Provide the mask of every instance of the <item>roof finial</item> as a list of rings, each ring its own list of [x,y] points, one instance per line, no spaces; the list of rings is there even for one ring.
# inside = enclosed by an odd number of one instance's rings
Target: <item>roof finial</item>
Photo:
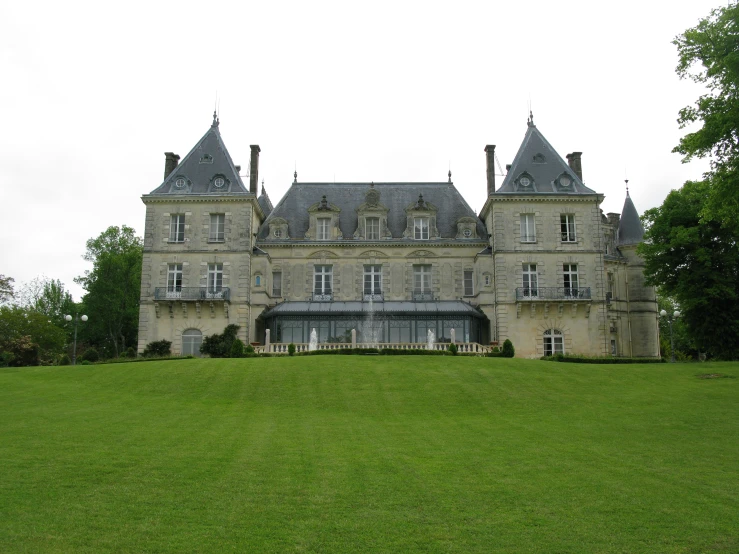
[[[261,194],[263,195],[265,194],[264,183],[264,177],[262,180],[262,190]]]
[[[219,119],[216,110],[214,110],[213,114],[213,118],[212,127],[218,127],[219,125]]]
[[[628,197],[629,195],[629,189],[628,185],[629,181],[628,179],[625,179],[626,189],[626,193]]]
[[[452,173],[450,169],[449,168],[448,175],[448,182],[451,183],[452,183],[451,176],[452,178]]]
[[[295,169],[294,176],[294,181],[292,182],[297,183],[297,172]]]
[[[527,120],[527,125],[530,127],[535,126],[534,124],[533,113],[531,109],[529,111],[529,117]]]

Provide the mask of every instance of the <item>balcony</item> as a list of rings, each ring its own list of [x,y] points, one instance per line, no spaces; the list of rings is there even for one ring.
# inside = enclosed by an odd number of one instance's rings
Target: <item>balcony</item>
[[[210,289],[207,287],[182,287],[171,290],[167,287],[156,287],[154,295],[155,300],[188,301],[230,301],[230,288],[224,287],[217,289]]]
[[[367,302],[371,301],[376,302],[381,302],[384,300],[383,295],[382,293],[369,293],[365,292],[363,296],[363,300]]]
[[[419,302],[434,301],[433,293],[429,291],[414,291],[412,294],[413,301]]]
[[[333,300],[333,296],[332,292],[328,292],[320,293],[314,292],[312,297],[313,301],[318,302],[330,302]]]
[[[543,300],[547,301],[584,300],[591,300],[591,291],[590,287],[518,287],[516,290],[516,301],[534,301]]]

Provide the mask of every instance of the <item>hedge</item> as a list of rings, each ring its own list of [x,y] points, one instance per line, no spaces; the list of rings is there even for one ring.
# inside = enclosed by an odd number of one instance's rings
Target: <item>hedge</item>
[[[543,357],[540,359],[547,361],[575,363],[602,364],[630,364],[637,363],[641,364],[648,363],[664,363],[667,361],[662,358],[634,358],[612,357],[593,357],[570,355],[556,354],[557,355]]]

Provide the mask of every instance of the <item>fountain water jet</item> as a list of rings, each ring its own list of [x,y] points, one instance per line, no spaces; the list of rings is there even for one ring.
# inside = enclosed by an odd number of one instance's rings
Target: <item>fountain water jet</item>
[[[317,348],[317,343],[318,343],[316,330],[317,329],[313,328],[310,335],[309,345],[308,350],[311,351],[315,351]]]
[[[435,333],[430,329],[428,329],[427,338],[427,350],[434,350],[435,340]]]

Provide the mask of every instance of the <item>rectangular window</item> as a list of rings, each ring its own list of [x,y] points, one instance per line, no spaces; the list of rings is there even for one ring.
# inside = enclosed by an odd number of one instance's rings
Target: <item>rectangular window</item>
[[[563,267],[564,293],[565,297],[577,298],[579,294],[578,287],[578,281],[577,264],[564,264]]]
[[[210,214],[210,229],[209,240],[212,242],[224,242],[225,214]]]
[[[414,275],[414,293],[431,293],[431,265],[413,265]]]
[[[469,270],[464,270],[464,296],[474,296],[473,277],[473,271]]]
[[[364,265],[364,295],[378,295],[382,293],[382,265]]]
[[[272,297],[281,297],[282,295],[281,283],[282,273],[280,272],[272,272]]]
[[[611,339],[611,354],[612,356],[616,356],[617,354],[617,348],[616,341],[615,339]]]
[[[615,284],[614,275],[612,272],[608,272],[607,275],[607,289],[611,296],[612,298],[615,290]]]
[[[167,289],[167,298],[178,298],[181,296],[182,284],[183,264],[169,264],[168,268]]]
[[[538,277],[536,264],[523,264],[522,280],[523,290],[523,297],[538,297]]]
[[[317,240],[330,240],[330,218],[317,218]]]
[[[330,300],[332,293],[332,265],[316,265],[314,269],[314,294],[317,300]]]
[[[184,242],[185,228],[185,214],[176,214],[171,216],[170,223],[170,229],[169,242]]]
[[[414,220],[414,238],[417,240],[429,240],[429,217],[415,217]]]
[[[564,354],[563,336],[561,334],[558,330],[547,330],[544,335],[544,356],[551,356],[555,354]]]
[[[561,226],[561,242],[576,242],[575,225],[575,218],[573,214],[562,214],[560,218]]]
[[[223,287],[223,263],[214,263],[208,265],[207,293],[212,295],[221,292]]]
[[[365,220],[366,240],[379,240],[380,236],[380,222],[379,218],[375,217],[367,217]]]
[[[536,242],[536,238],[535,219],[534,214],[530,213],[520,214],[521,242]]]

